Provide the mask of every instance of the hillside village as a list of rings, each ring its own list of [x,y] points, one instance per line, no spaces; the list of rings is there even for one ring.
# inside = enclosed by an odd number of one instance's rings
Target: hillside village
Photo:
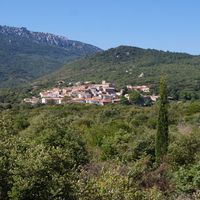
[[[35,97],[29,98],[24,99],[24,102],[34,104],[40,103],[43,104],[54,104],[77,103],[84,103],[100,105],[119,103],[124,90],[122,89],[118,92],[114,84],[106,82],[107,81],[102,81],[102,83],[98,84],[89,82],[85,82],[83,83],[77,82],[75,85],[67,87],[58,87],[47,90],[45,90],[39,93],[39,97]],[[153,95],[149,95],[150,93],[150,89],[149,87],[145,85],[139,86],[134,86],[128,85],[126,86],[127,90],[132,90],[140,92],[143,97],[144,98],[148,99],[153,102],[157,100],[159,96]],[[129,95],[127,94],[124,96],[128,99],[129,99]]]

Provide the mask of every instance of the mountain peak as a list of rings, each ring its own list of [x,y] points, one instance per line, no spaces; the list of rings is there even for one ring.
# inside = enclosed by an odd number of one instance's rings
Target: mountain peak
[[[19,27],[0,26],[0,88],[10,86],[15,87],[17,84],[26,83],[32,80],[52,72],[58,69],[68,62],[76,59],[97,53],[102,51],[101,49],[95,46],[78,41],[70,40],[64,36],[60,36],[49,33],[39,32],[35,32],[31,31],[24,27]]]
[[[38,32],[30,31],[25,27],[16,27],[4,26],[0,26],[0,34],[2,34],[7,37],[14,37],[18,39],[22,39],[29,40],[33,41],[33,42],[42,44],[51,45],[63,48],[67,48],[80,49],[85,50],[89,48],[92,49],[90,50],[96,52],[100,52],[102,51],[100,48],[84,43],[78,41],[70,40],[67,37],[63,36],[55,35],[50,33]]]

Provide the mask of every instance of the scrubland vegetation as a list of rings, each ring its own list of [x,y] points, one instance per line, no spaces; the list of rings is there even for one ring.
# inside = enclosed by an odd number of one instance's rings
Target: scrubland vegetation
[[[96,199],[108,200],[161,199],[200,199],[200,178],[199,174],[200,166],[200,101],[192,102],[172,102],[169,106],[169,141],[168,152],[159,166],[155,161],[155,138],[157,130],[158,104],[148,107],[113,105],[106,106],[82,105],[48,106],[33,106],[20,104],[8,109],[2,108],[0,115],[0,199],[23,200],[32,199],[36,200],[77,199],[83,200]]]

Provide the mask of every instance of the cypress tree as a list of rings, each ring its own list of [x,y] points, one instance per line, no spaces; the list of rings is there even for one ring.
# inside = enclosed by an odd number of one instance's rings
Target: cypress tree
[[[168,126],[168,106],[167,91],[167,87],[165,78],[161,78],[160,83],[160,93],[159,110],[158,123],[157,130],[155,148],[156,157],[156,161],[159,165],[160,162],[162,162],[164,156],[166,155],[168,147],[168,131],[169,133]]]

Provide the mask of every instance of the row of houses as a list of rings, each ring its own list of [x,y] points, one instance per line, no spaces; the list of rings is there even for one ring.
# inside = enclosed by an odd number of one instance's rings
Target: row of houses
[[[118,103],[123,92],[123,90],[117,92],[117,91],[114,84],[109,83],[103,80],[101,84],[93,84],[89,82],[85,82],[84,84],[77,84],[74,86],[59,88],[58,87],[40,92],[40,98],[25,99],[24,101],[28,103],[37,104],[35,103],[50,104],[54,104],[75,103],[87,103],[91,104],[104,105],[114,103]],[[145,86],[127,86],[127,89],[132,90],[142,91],[147,93],[151,91],[150,90],[149,87]]]
[[[150,93],[150,88],[149,87],[145,85],[139,86],[135,86],[127,85],[127,89],[131,90],[140,91],[138,92]]]

